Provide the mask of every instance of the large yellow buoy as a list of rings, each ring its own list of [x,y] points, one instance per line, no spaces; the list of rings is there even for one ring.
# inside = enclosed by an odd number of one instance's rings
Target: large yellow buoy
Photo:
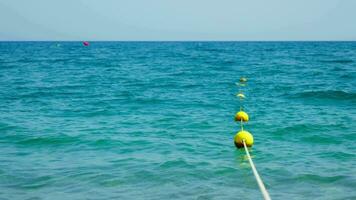
[[[242,130],[240,131],[235,135],[234,140],[235,145],[237,148],[241,148],[244,147],[243,142],[244,139],[247,147],[252,147],[252,146],[254,142],[254,140],[252,134],[247,131]]]
[[[245,122],[247,122],[249,119],[249,117],[247,113],[243,111],[240,111],[236,113],[235,117],[235,121],[241,121],[241,120]]]

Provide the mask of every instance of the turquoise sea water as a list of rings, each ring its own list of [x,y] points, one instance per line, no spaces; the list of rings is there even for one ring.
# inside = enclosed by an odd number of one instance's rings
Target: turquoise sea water
[[[247,77],[245,108],[251,119],[244,127],[254,135],[255,144],[251,151],[255,164],[273,199],[356,199],[356,88],[356,42],[92,42],[88,48],[77,42],[0,42],[0,199],[182,199],[262,199],[261,195],[243,150],[237,150],[233,143],[233,136],[240,128],[233,120],[235,112],[239,110],[239,102],[235,95],[238,90],[235,84],[242,75]]]

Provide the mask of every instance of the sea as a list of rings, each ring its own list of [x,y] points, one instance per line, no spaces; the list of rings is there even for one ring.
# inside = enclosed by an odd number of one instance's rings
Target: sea
[[[240,124],[234,121],[234,114],[242,108],[249,114],[250,119],[243,127],[254,136],[254,145],[249,150],[253,161],[272,199],[355,200],[356,194],[356,42],[108,42],[91,42],[87,47],[80,41],[64,42],[55,41],[51,42],[0,42],[0,200],[122,199],[155,200],[198,200],[263,199],[244,150],[234,147],[234,136],[240,129]],[[243,101],[235,96],[240,91],[247,97]],[[244,86],[238,84],[242,76],[248,80]]]

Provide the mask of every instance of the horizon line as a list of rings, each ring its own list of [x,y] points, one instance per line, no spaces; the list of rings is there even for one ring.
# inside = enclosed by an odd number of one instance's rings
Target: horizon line
[[[0,38],[0,42],[81,42],[85,41],[92,42],[356,42],[356,40],[1,40]]]

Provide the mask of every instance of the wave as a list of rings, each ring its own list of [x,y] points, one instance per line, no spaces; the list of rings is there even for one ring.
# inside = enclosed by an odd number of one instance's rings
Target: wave
[[[341,145],[342,143],[342,141],[338,138],[336,138],[328,136],[314,135],[310,135],[312,136],[303,137],[302,140],[312,144],[325,144],[327,145],[332,144]],[[331,127],[330,130],[332,130]]]
[[[342,180],[347,178],[347,176],[335,175],[337,176],[324,176],[313,174],[301,174],[296,177],[296,180],[305,182],[309,182],[324,183],[328,184]]]
[[[166,161],[160,164],[159,166],[161,169],[178,168],[176,167],[185,168],[191,169],[197,167],[193,164],[188,162],[183,159],[178,159],[176,160],[172,160]]]
[[[353,79],[354,78],[352,74],[343,74],[345,75],[341,75],[340,78],[349,79]]]
[[[332,124],[325,125],[314,123],[306,123],[302,124],[289,125],[277,128],[272,136],[274,140],[288,140],[297,142],[302,141],[311,144],[323,145],[334,144],[342,144],[345,139],[341,137],[336,138],[331,135],[335,129],[340,130],[344,129],[345,127],[341,125],[336,126]],[[290,137],[292,133],[294,137]]]
[[[326,131],[332,128],[334,126],[329,125],[329,126],[314,124],[297,124],[293,125],[279,128],[275,132],[279,134],[274,135],[276,136],[282,136],[286,134],[284,133],[298,133],[300,137],[301,135],[301,133],[319,131]]]
[[[12,125],[2,122],[0,122],[0,131],[4,133],[4,132],[9,131],[22,131],[23,129],[22,127],[14,125]]]
[[[64,146],[82,143],[82,139],[78,137],[71,136],[65,135],[42,136],[29,136],[21,134],[16,134],[18,135],[7,135],[0,138],[2,142],[3,143],[14,144],[18,145],[22,147],[31,147],[35,146],[40,147],[47,147],[51,146],[53,147]]]
[[[346,160],[352,160],[356,158],[356,155],[352,153],[348,153],[340,151],[332,151],[325,153],[326,152],[322,152],[318,154],[319,157],[325,159],[333,159],[338,160],[338,159],[342,160],[341,159],[345,161]]]
[[[62,136],[58,137],[40,137],[30,138],[20,141],[16,142],[19,144],[23,145],[27,145],[32,146],[32,145],[47,146],[60,146],[64,145],[80,143],[80,139],[76,137]]]
[[[298,93],[294,95],[295,97],[300,98],[313,98],[321,99],[340,100],[356,100],[356,93],[352,93],[338,90],[328,90],[326,91],[311,91]]]
[[[321,62],[326,63],[337,63],[344,64],[353,63],[354,61],[350,59],[336,59],[334,60],[321,60]]]
[[[0,142],[4,144],[14,144],[18,147],[23,148],[54,148],[63,147],[61,148],[67,147],[71,147],[76,148],[80,145],[82,147],[99,150],[111,149],[114,147],[131,146],[129,145],[138,143],[146,147],[151,143],[142,140],[130,141],[124,141],[112,139],[94,138],[79,136],[60,135],[42,136],[29,136],[21,134],[16,135],[9,135],[0,137]],[[130,150],[124,149],[126,153]]]

